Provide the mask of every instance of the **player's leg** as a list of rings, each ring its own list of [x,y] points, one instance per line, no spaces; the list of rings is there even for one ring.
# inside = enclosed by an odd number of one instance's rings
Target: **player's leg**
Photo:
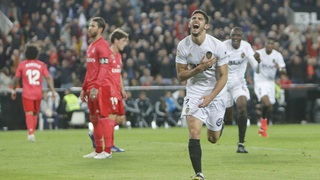
[[[89,116],[90,122],[92,123],[94,130],[93,134],[94,134],[95,151],[83,156],[85,158],[93,158],[97,155],[102,152],[103,149],[101,148],[103,147],[102,140],[103,134],[102,123],[100,122],[96,113],[98,109],[98,102],[99,101],[95,100],[94,101],[88,100]]]
[[[33,119],[34,130],[35,129],[36,129],[38,122],[38,116],[40,109],[41,99],[39,100],[35,100],[34,103]]]
[[[193,116],[186,116],[187,124],[189,131],[189,144],[188,142],[189,155],[194,171],[196,175],[202,175],[203,177],[202,170],[202,163],[201,165],[202,152],[200,142],[200,138],[203,122]]]
[[[236,103],[238,111],[237,123],[238,127],[238,137],[239,139],[237,152],[240,153],[248,153],[248,151],[246,150],[244,145],[246,132],[247,128],[247,100],[246,96],[240,96],[239,98],[238,96]]]
[[[35,141],[34,131],[35,131],[34,127],[33,112],[35,108],[35,104],[34,104],[33,100],[27,99],[23,97],[22,100],[24,110],[25,114],[26,126],[27,126],[28,134],[27,139],[32,142]]]
[[[231,125],[233,120],[233,108],[231,107],[227,107],[229,108],[226,108],[225,116],[224,117],[224,121],[225,125]]]
[[[271,103],[268,95],[266,95],[261,98],[261,109],[262,109],[260,122],[261,124],[261,130],[260,128],[259,132],[263,137],[268,137],[267,131],[268,127],[268,120],[269,118],[270,120],[273,109],[272,103]]]

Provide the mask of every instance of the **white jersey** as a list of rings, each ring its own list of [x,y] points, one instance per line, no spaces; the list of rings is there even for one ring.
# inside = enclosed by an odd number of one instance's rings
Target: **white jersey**
[[[251,67],[255,67],[257,63],[257,62],[254,60],[256,63],[252,64],[255,62],[250,61],[255,53],[251,46],[248,42],[242,40],[238,49],[233,48],[231,39],[228,39],[223,42],[227,48],[227,52],[229,61],[228,66],[228,80],[227,84],[228,88],[231,88],[237,86],[246,85],[246,81],[244,77],[244,75],[246,71],[248,62],[250,62]]]
[[[275,64],[276,62],[279,66],[280,70],[285,68],[285,63],[282,55],[277,51],[276,50],[272,50],[271,54],[267,54],[265,48],[264,48],[257,51],[260,55],[261,62],[260,63],[260,73],[254,73],[254,82],[257,83],[268,83],[274,84],[277,71]]]
[[[181,41],[179,43],[177,48],[176,63],[184,64],[188,64],[188,68],[193,68],[197,66],[208,51],[212,52],[213,56],[218,57],[218,60],[215,65],[204,71],[195,75],[187,80],[186,91],[187,95],[195,97],[199,97],[210,94],[214,88],[217,82],[216,71],[216,66],[220,66],[224,65],[228,63],[227,54],[226,48],[222,42],[216,38],[210,35],[206,34],[205,40],[200,46],[194,43],[191,38],[191,35],[188,36]],[[224,98],[222,97],[226,90],[226,85],[215,98]]]

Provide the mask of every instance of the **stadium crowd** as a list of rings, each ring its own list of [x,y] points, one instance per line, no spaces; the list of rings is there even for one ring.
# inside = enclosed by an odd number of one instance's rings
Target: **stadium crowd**
[[[1,11],[14,23],[8,35],[0,32],[0,88],[2,89],[10,87],[18,64],[24,57],[23,51],[27,42],[36,42],[42,49],[39,59],[48,65],[49,71],[54,80],[55,88],[67,89],[71,87],[81,87],[86,71],[85,54],[90,40],[87,35],[87,24],[90,17],[99,16],[103,17],[107,23],[105,38],[114,30],[119,27],[129,34],[129,43],[122,53],[124,70],[122,74],[124,86],[176,85],[181,85],[185,82],[179,82],[176,77],[175,66],[175,58],[177,43],[189,34],[188,19],[194,10],[201,9],[207,12],[210,17],[211,28],[207,32],[221,40],[229,39],[230,29],[236,26],[242,27],[245,40],[249,42],[255,50],[263,48],[268,36],[277,40],[276,49],[281,52],[285,60],[288,76],[279,77],[280,84],[289,84],[320,83],[319,53],[320,37],[320,26],[309,25],[304,28],[300,28],[289,22],[289,13],[291,8],[320,7],[320,1],[308,0],[181,0],[132,0],[128,1],[124,0],[53,0],[49,1],[41,0],[2,0],[0,6]],[[248,84],[254,83],[248,79]]]
[[[304,0],[244,0],[240,1],[232,0],[199,0],[195,1],[187,0],[180,1],[174,0],[154,0],[150,1],[142,0],[119,1],[109,0],[68,0],[64,1],[56,0],[49,1],[37,0],[7,1],[3,0],[0,6],[2,11],[7,15],[14,25],[12,29],[8,35],[1,34],[0,49],[1,87],[5,87],[10,85],[7,80],[14,74],[18,63],[23,59],[23,50],[27,42],[36,42],[43,48],[39,59],[46,63],[53,78],[56,88],[68,88],[72,86],[80,87],[86,71],[85,54],[89,41],[87,34],[87,22],[89,17],[102,16],[108,24],[105,35],[105,39],[115,29],[119,27],[130,34],[130,42],[123,53],[124,70],[123,74],[124,84],[132,86],[139,85],[143,86],[156,85],[179,85],[180,83],[176,78],[174,60],[177,42],[188,35],[188,18],[195,9],[204,9],[211,17],[211,26],[209,33],[221,40],[229,38],[230,29],[235,26],[242,26],[247,41],[256,49],[263,48],[266,37],[271,36],[278,40],[277,48],[284,56],[289,77],[292,83],[317,83],[320,79],[320,70],[318,64],[320,36],[319,27],[308,27],[302,30],[288,23],[287,12],[287,7],[312,6],[319,6],[316,1]]]

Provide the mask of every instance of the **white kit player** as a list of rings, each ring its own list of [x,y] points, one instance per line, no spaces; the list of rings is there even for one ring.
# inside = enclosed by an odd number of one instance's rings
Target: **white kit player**
[[[231,39],[226,40],[223,42],[227,48],[228,56],[229,57],[227,91],[227,106],[225,118],[226,121],[231,121],[233,114],[232,108],[234,103],[236,104],[238,112],[238,116],[236,120],[238,127],[238,139],[239,137],[237,153],[248,153],[244,146],[246,130],[247,126],[247,101],[250,100],[250,96],[244,76],[245,72],[246,72],[248,61],[256,73],[259,69],[259,63],[260,61],[259,54],[254,51],[251,46],[248,42],[242,40],[242,28],[238,27],[234,27],[230,32]]]
[[[285,64],[283,57],[278,51],[274,49],[275,40],[269,37],[266,44],[266,47],[257,51],[260,55],[261,60],[260,67],[260,74],[254,73],[254,90],[256,95],[262,106],[262,112],[260,120],[261,126],[259,130],[259,134],[263,137],[268,137],[267,131],[268,125],[268,121],[271,117],[273,109],[273,105],[276,101],[275,96],[275,80],[277,71],[280,71],[281,75],[286,73]]]
[[[218,140],[222,131],[223,121],[226,105],[226,90],[225,86],[228,76],[228,60],[226,54],[226,49],[222,42],[210,35],[206,34],[206,31],[209,27],[209,18],[205,12],[201,10],[195,10],[191,16],[189,24],[191,34],[178,43],[176,60],[176,67],[178,79],[182,81],[187,80],[186,91],[186,96],[184,100],[183,109],[181,114],[186,117],[189,133],[189,154],[193,168],[196,174],[193,179],[205,179],[202,173],[201,160],[201,155],[200,136],[203,123],[205,123],[207,128],[207,138],[212,143],[216,143]]]

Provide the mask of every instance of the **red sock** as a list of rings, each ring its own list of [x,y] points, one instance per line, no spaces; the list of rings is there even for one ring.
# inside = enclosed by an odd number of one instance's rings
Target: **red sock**
[[[109,122],[110,124],[113,128],[113,130],[111,131],[113,131],[112,135],[112,139],[111,140],[112,146],[110,147],[114,146],[114,127],[118,125],[116,121],[117,120],[111,120],[111,118]]]
[[[35,131],[37,126],[38,120],[38,116],[36,115],[37,116],[33,116],[33,119],[34,129]]]
[[[90,120],[92,123],[94,127],[94,138],[96,147],[95,151],[98,153],[101,153],[103,148],[102,149],[102,145],[103,129],[101,121],[100,123],[97,117],[95,116],[90,116]]]
[[[34,130],[33,115],[31,114],[25,114],[26,122],[28,133],[29,135],[34,134]]]
[[[265,119],[261,118],[260,121],[261,123],[261,127],[263,130],[267,130],[268,126],[266,117]]]
[[[112,137],[114,132],[114,128],[113,124],[114,120],[112,120],[106,117],[107,118],[103,118],[103,120],[101,120],[103,123],[105,132],[104,133],[105,150],[106,152],[111,153],[111,148],[113,144],[112,139]]]

